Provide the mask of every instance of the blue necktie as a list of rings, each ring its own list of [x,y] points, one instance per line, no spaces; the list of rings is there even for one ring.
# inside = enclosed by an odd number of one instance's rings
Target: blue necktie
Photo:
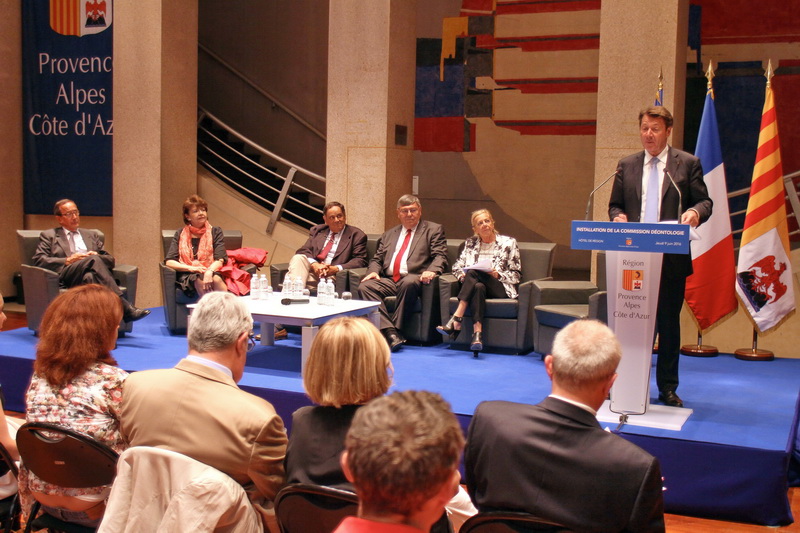
[[[654,223],[658,222],[658,213],[660,194],[659,188],[658,165],[657,167],[658,157],[653,157],[650,162],[651,170],[649,175],[645,208],[644,222],[649,223]]]

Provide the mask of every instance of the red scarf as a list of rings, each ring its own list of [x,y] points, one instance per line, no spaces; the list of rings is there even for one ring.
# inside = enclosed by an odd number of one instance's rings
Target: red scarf
[[[213,256],[214,252],[212,238],[211,224],[207,220],[203,228],[196,228],[191,225],[186,225],[182,231],[179,240],[179,259],[181,263],[194,266],[200,266],[209,267],[214,260]],[[200,237],[197,256],[194,256],[192,242],[192,237]]]

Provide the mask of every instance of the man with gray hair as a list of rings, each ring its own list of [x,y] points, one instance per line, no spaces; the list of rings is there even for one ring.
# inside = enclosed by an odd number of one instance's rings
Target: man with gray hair
[[[386,231],[379,239],[376,252],[369,263],[366,275],[359,286],[359,292],[362,299],[381,302],[379,309],[380,317],[380,328],[392,351],[397,351],[406,340],[400,331],[406,314],[414,307],[423,284],[429,284],[447,268],[447,245],[443,226],[422,219],[422,209],[420,201],[415,195],[406,194],[397,201],[397,214],[401,224]],[[393,313],[388,312],[383,299],[389,296],[397,296],[397,303]]]
[[[665,530],[660,466],[657,459],[637,446],[614,434],[603,430],[596,419],[597,409],[601,406],[617,376],[616,372],[621,356],[621,348],[614,334],[606,325],[594,320],[578,320],[563,328],[556,336],[551,353],[544,358],[545,369],[552,382],[552,394],[536,406],[502,401],[482,402],[476,409],[469,430],[465,455],[465,469],[468,491],[479,511],[503,510],[528,512],[576,531],[602,531],[661,532]]]
[[[131,446],[148,446],[162,448],[183,454],[222,471],[241,484],[269,530],[278,531],[271,503],[285,478],[283,465],[287,440],[283,423],[272,405],[265,400],[243,391],[236,384],[242,377],[248,350],[251,346],[252,319],[244,302],[230,293],[213,291],[203,296],[192,314],[188,329],[189,354],[173,368],[133,372],[125,382],[120,417],[122,435]]]

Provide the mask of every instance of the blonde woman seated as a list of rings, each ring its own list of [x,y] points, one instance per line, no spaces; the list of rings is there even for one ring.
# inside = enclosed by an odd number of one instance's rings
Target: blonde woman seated
[[[468,238],[459,257],[452,267],[453,274],[461,283],[461,288],[458,294],[458,305],[453,315],[445,325],[436,328],[439,333],[449,335],[453,340],[461,329],[462,319],[468,307],[472,310],[473,330],[470,347],[474,352],[483,350],[482,333],[482,323],[485,312],[485,298],[517,298],[517,287],[520,281],[521,265],[519,250],[515,239],[507,236],[499,235],[495,229],[495,223],[491,214],[486,208],[472,212],[471,223],[475,235]],[[485,262],[489,265],[488,269],[468,269],[479,262]]]
[[[227,291],[227,286],[222,274],[218,272],[227,261],[223,230],[218,227],[212,227],[208,221],[208,203],[196,194],[186,199],[183,205],[183,217],[186,224],[184,228],[176,232],[165,259],[165,265],[177,271],[176,283],[187,297],[201,296],[211,291]]]
[[[286,483],[307,483],[354,491],[352,484],[346,480],[340,462],[346,435],[357,410],[369,401],[386,393],[391,385],[393,369],[391,364],[389,347],[380,331],[365,318],[345,317],[332,320],[321,327],[312,345],[303,375],[303,382],[306,393],[316,405],[303,407],[294,412],[285,461]],[[465,491],[459,490],[447,507],[448,516],[456,531],[465,520],[477,512]]]
[[[44,422],[58,425],[91,437],[119,452],[126,448],[119,430],[119,411],[122,398],[122,385],[128,374],[118,367],[110,352],[116,345],[118,327],[123,311],[119,297],[102,285],[88,284],[73,288],[59,295],[48,307],[42,320],[31,382],[26,395],[26,418],[28,422]],[[60,487],[43,481],[27,470],[23,464],[20,470],[19,489],[23,512],[29,511],[33,497],[42,504],[42,510],[62,520],[96,528],[101,521],[110,486],[102,486],[78,489]]]

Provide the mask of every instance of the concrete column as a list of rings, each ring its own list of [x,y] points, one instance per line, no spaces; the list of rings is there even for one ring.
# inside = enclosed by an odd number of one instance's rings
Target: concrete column
[[[347,206],[348,221],[369,233],[377,233],[396,223],[395,205],[398,197],[411,191],[411,176],[413,168],[413,150],[416,0],[382,0],[367,2],[356,0],[337,0],[330,3],[329,28],[327,142],[326,172],[328,200],[339,200]],[[396,134],[398,129],[405,131],[405,144]]]
[[[182,225],[181,209],[183,199],[196,191],[197,35],[198,4],[192,0],[141,0],[137,2],[116,2],[114,18],[114,252],[118,262],[139,265],[138,306],[161,306],[161,297],[158,264],[163,258],[161,228],[176,228]]]
[[[0,247],[3,251],[0,255],[0,291],[6,297],[13,297],[16,293],[12,283],[13,273],[19,270],[20,263],[15,230],[23,229],[22,152],[22,105],[21,54],[22,40],[21,3],[16,0],[0,0],[0,66],[0,122],[3,126],[0,130],[0,160],[2,164],[0,175],[0,188],[2,192],[0,226]]]
[[[597,125],[595,160],[595,186],[615,170],[618,160],[629,154],[643,149],[638,132],[638,111],[654,103],[659,73],[663,68],[665,106],[671,111],[676,120],[669,143],[682,148],[688,18],[689,0],[666,0],[662,2],[642,2],[638,0],[617,0],[602,3],[601,12]],[[594,220],[607,220],[607,209],[611,188],[610,183],[595,195]]]

